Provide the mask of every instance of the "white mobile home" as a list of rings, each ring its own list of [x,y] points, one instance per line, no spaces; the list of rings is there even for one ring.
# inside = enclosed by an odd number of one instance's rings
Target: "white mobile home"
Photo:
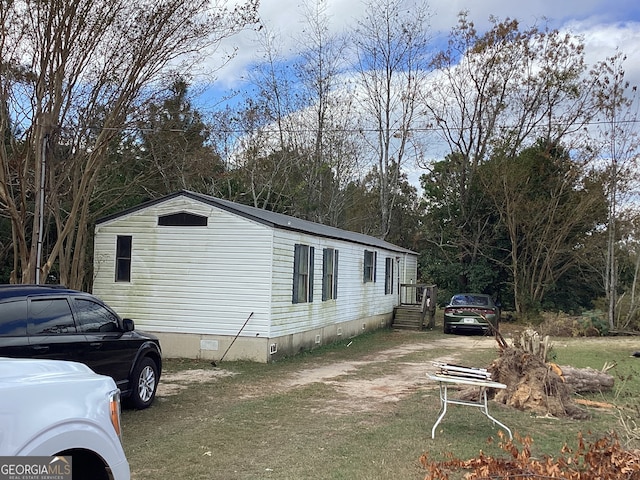
[[[121,316],[134,319],[137,328],[160,336],[165,356],[211,359],[243,359],[265,362],[391,324],[394,307],[400,304],[400,284],[415,283],[417,275],[417,253],[379,239],[188,191],[181,191],[98,221],[95,229],[94,280],[93,292],[114,308]]]

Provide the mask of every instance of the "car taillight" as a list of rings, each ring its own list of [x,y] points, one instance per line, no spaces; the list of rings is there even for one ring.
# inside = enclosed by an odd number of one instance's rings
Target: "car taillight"
[[[122,442],[121,423],[121,393],[119,389],[110,392],[109,398],[110,408],[110,416],[111,422],[114,428],[116,433]]]
[[[486,315],[493,315],[497,313],[492,309],[486,309],[474,307],[463,307],[461,308],[445,308],[444,313],[447,314],[464,314],[466,313]]]

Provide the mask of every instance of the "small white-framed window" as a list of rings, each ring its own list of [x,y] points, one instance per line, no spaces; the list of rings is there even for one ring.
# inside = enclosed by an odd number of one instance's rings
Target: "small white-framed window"
[[[363,279],[364,283],[376,281],[376,252],[374,251],[364,250],[364,266]]]
[[[294,248],[293,294],[292,303],[309,303],[313,302],[313,281],[314,259],[314,247],[297,243]]]
[[[394,258],[388,257],[385,260],[385,295],[393,294],[394,287],[393,289],[394,268]]]
[[[338,267],[338,250],[331,248],[325,248],[323,251],[323,274],[322,297],[323,301],[329,300],[338,298],[337,297]]]
[[[116,241],[115,282],[130,282],[131,278],[132,241],[132,236],[122,235],[118,235]]]

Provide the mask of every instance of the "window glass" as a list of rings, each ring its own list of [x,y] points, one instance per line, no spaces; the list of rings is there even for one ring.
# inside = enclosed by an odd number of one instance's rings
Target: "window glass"
[[[331,248],[327,248],[323,250],[323,286],[322,297],[323,301],[337,298],[337,284],[338,262],[338,251]]]
[[[454,305],[463,305],[484,306],[488,306],[489,302],[487,297],[482,296],[466,295],[455,295],[451,303]]]
[[[132,236],[117,236],[116,255],[116,265],[115,280],[118,282],[129,282],[131,278],[131,268],[132,246]]]
[[[376,282],[376,252],[372,251],[364,250],[364,273],[363,280],[366,284],[366,282]]]
[[[296,244],[294,251],[293,293],[292,303],[304,303],[313,301],[313,279],[314,257],[314,248],[307,245]]]
[[[385,258],[385,294],[393,294],[393,273],[394,267],[393,263],[394,259],[392,258]]]
[[[26,300],[19,300],[0,304],[0,336],[26,336],[27,305]]]
[[[32,299],[29,304],[29,324],[28,329],[30,335],[50,335],[76,333],[76,329],[70,307],[66,299]]]
[[[79,331],[85,333],[98,333],[115,332],[120,330],[117,317],[109,310],[102,305],[89,299],[75,299],[75,309],[77,322]]]

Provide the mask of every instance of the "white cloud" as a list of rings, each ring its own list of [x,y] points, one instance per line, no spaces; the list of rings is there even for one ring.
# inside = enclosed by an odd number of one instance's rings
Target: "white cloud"
[[[587,60],[591,63],[613,55],[617,47],[631,58],[636,58],[640,51],[640,3],[634,0],[532,0],[525,2],[514,2],[510,0],[434,0],[428,3],[433,14],[431,23],[434,34],[446,34],[456,25],[458,13],[463,10],[469,11],[469,17],[480,31],[489,27],[489,17],[494,16],[500,19],[517,18],[523,26],[542,25],[547,18],[552,27],[583,35],[585,39]],[[304,35],[303,0],[261,0],[258,12],[267,31],[282,35],[283,52],[294,55],[300,39]],[[256,32],[249,29],[225,42],[227,52],[234,46],[238,47],[237,56],[217,74],[218,87],[224,89],[232,87],[242,80],[248,66],[260,59]],[[350,0],[326,0],[326,10],[331,19],[333,32],[346,31],[354,27],[357,19],[365,13],[365,2]],[[640,68],[628,62],[627,69],[630,78],[635,85],[634,79],[640,80]]]

